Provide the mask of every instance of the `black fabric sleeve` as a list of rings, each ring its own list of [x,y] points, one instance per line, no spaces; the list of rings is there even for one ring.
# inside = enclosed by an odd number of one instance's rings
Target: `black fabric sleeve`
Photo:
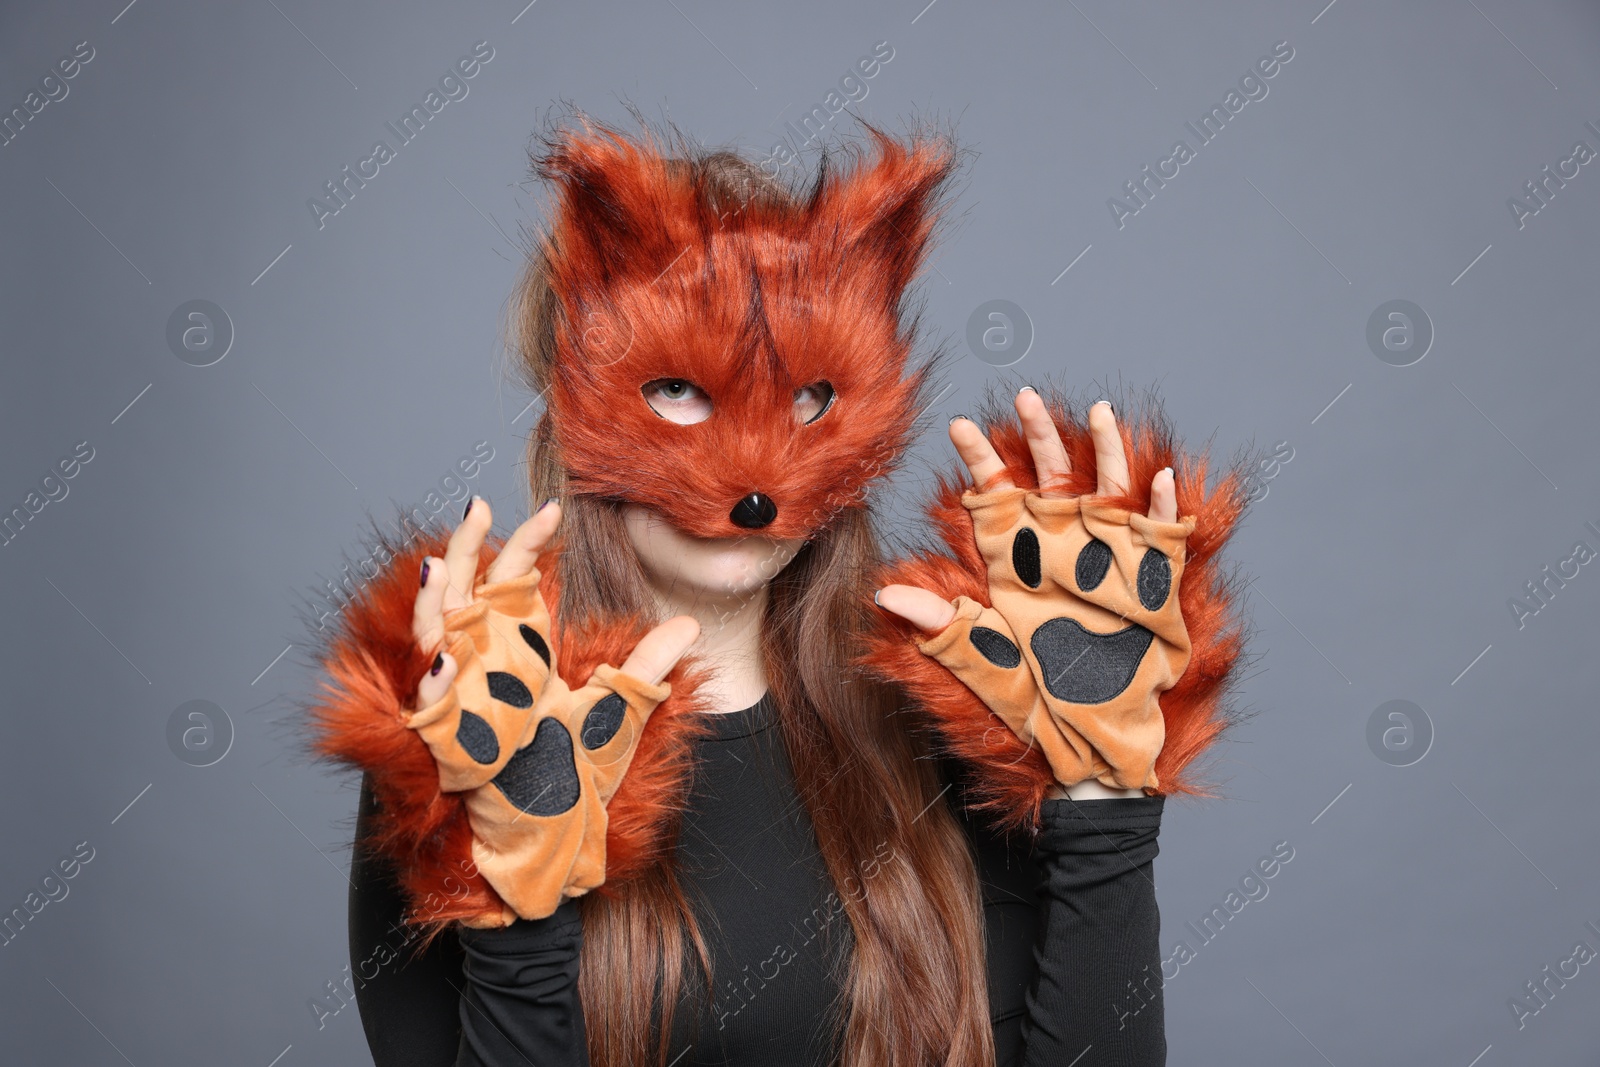
[[[547,919],[518,921],[509,927],[487,930],[459,929],[459,940],[465,954],[465,982],[460,1003],[461,1041],[457,1067],[515,1067],[524,1063],[544,1067],[588,1067],[583,1013],[577,988],[582,929],[577,899],[567,899]]]
[[[363,781],[352,866],[348,924],[351,967],[357,1004],[375,1067],[511,1067],[531,1063],[541,1067],[588,1067],[584,1028],[577,987],[581,924],[576,900],[567,900],[548,920],[522,921],[498,930],[474,930],[459,926],[438,936],[420,955],[414,954],[416,931],[403,925],[404,899],[389,864],[363,847],[376,806],[368,780]]]
[[[350,876],[348,927],[351,972],[357,1005],[375,1067],[448,1067],[455,1062],[460,1039],[457,989],[461,984],[461,953],[454,934],[447,931],[436,938],[420,956],[414,956],[416,931],[403,925],[404,900],[389,864],[363,847],[376,807],[368,780],[363,781]]]
[[[1035,947],[1037,975],[1027,994],[1021,1033],[1024,1067],[1072,1064],[1076,1067],[1163,1067],[1166,1061],[1158,908],[1152,868],[1165,798],[1157,796],[1120,799],[1046,801],[1033,853],[1041,871],[1039,924]]]

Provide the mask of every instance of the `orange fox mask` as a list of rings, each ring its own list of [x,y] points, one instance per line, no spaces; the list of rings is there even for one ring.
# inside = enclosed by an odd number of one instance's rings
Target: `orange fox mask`
[[[703,172],[664,156],[649,138],[633,140],[604,127],[551,140],[536,169],[556,190],[552,226],[541,248],[557,308],[548,410],[572,491],[642,504],[685,532],[702,537],[809,538],[842,510],[863,504],[868,483],[888,472],[911,439],[929,367],[907,368],[916,329],[901,316],[901,298],[924,258],[937,217],[939,192],[956,168],[951,146],[934,138],[902,143],[870,128],[877,155],[842,170],[827,164],[808,191],[796,197],[718,197]],[[708,402],[710,412],[691,424],[666,418],[649,403],[647,388],[664,380],[689,385]]]

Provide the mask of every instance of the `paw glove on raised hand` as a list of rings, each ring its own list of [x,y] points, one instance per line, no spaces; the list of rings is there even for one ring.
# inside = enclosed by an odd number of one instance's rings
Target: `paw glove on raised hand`
[[[608,805],[628,769],[649,716],[671,692],[669,684],[652,684],[601,663],[584,686],[573,691],[551,667],[550,616],[539,589],[540,573],[536,567],[527,576],[477,587],[472,604],[445,614],[444,648],[459,664],[455,679],[443,698],[412,713],[405,724],[425,741],[438,767],[442,792],[463,794],[473,835],[473,862],[512,913],[503,920],[546,918],[567,897],[578,896],[604,883]]]
[[[956,618],[938,634],[916,640],[921,651],[946,667],[1026,743],[1039,747],[1061,785],[1093,778],[1110,787],[1159,789],[1155,765],[1166,735],[1159,694],[1173,687],[1188,665],[1191,647],[1177,597],[1194,516],[1170,524],[1097,502],[1093,497],[1043,497],[1038,491],[1008,486],[985,493],[967,491],[962,495],[987,572],[991,608],[963,595],[955,598]]]

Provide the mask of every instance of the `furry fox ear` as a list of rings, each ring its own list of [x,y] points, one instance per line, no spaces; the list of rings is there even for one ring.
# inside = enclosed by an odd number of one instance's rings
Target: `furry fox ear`
[[[604,124],[585,122],[581,129],[565,129],[545,135],[542,152],[534,158],[534,173],[556,189],[555,225],[550,235],[555,287],[572,296],[603,291],[624,278],[654,279],[691,248],[704,246],[710,231],[771,232],[814,242],[817,254],[830,261],[843,256],[881,289],[883,301],[893,307],[918,270],[928,250],[943,190],[958,168],[956,148],[948,138],[922,136],[903,142],[864,122],[877,152],[841,168],[826,151],[809,199],[786,212],[755,212],[735,220],[712,202],[688,160],[698,155],[690,144],[663,145],[648,131],[637,141]]]
[[[827,157],[813,207],[816,226],[822,229],[837,227],[851,256],[876,262],[884,282],[884,297],[894,304],[920,268],[940,213],[942,194],[959,166],[954,144],[942,138],[916,138],[908,145],[863,122],[878,148],[876,161],[844,172],[826,173]]]
[[[545,136],[543,153],[534,159],[534,173],[557,189],[556,229],[551,235],[555,253],[552,264],[568,292],[577,292],[591,286],[605,288],[624,275],[655,276],[694,239],[689,223],[696,213],[687,209],[685,183],[673,180],[670,161],[651,142],[635,143],[606,126],[587,126],[582,132],[568,131]]]

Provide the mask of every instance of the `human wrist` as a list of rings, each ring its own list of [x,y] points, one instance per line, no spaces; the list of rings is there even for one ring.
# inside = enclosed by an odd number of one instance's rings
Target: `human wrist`
[[[1061,799],[1084,800],[1113,799],[1140,797],[1145,795],[1141,788],[1121,788],[1107,787],[1095,779],[1086,779],[1070,786],[1056,785],[1046,794],[1046,799],[1056,800]]]
[[[464,923],[457,926],[457,933],[463,944],[480,949],[484,953],[510,954],[543,950],[581,940],[582,926],[579,898],[565,898],[550,915],[537,919],[517,918],[505,925],[476,927]]]

